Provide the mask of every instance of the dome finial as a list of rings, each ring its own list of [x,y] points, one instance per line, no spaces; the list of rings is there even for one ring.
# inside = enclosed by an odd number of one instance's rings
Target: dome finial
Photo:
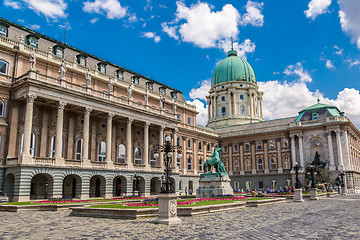
[[[231,35],[231,51],[235,50],[233,48],[233,37]]]
[[[319,96],[317,100],[317,101],[319,105],[320,101]]]
[[[231,49],[232,50],[228,51],[228,55],[229,57],[232,56],[237,56],[237,52],[238,51],[234,50],[233,43],[234,45],[233,38],[231,35]]]

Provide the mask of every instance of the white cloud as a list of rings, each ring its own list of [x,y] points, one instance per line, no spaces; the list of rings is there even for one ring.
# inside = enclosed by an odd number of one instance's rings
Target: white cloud
[[[328,7],[330,6],[332,1],[330,0],[311,0],[308,5],[309,9],[305,11],[304,12],[307,18],[312,18],[310,19],[315,20],[317,16],[327,12]]]
[[[54,19],[61,18],[65,18],[67,15],[65,11],[67,8],[67,3],[63,0],[24,0],[24,1],[30,9],[32,9],[39,14],[41,13],[42,14],[47,17]]]
[[[4,0],[4,5],[8,7],[11,7],[15,9],[20,9],[21,7],[21,3],[17,1],[8,0]]]
[[[133,23],[133,22],[137,22],[138,20],[135,13],[133,14],[128,18],[128,22]]]
[[[261,27],[264,23],[264,16],[261,12],[263,8],[264,3],[253,2],[250,0],[249,0],[245,6],[247,13],[245,13],[242,17],[240,22],[241,24],[246,26],[248,24],[255,26]]]
[[[179,36],[177,34],[176,29],[177,31],[177,26],[170,26],[170,28],[166,22],[162,22],[164,23],[161,23],[162,31],[168,34],[169,36],[170,37],[176,39],[174,40],[179,40]]]
[[[299,81],[302,82],[312,82],[312,79],[308,72],[304,70],[301,62],[299,62],[294,65],[290,65],[286,67],[283,73],[287,75],[287,76],[292,75],[296,75],[300,77]]]
[[[206,96],[207,96],[209,91],[211,87],[211,79],[208,79],[201,82],[201,86],[197,88],[194,87],[189,93],[189,95],[191,99],[195,99],[197,98],[202,100],[206,100]]]
[[[94,18],[89,21],[93,24],[96,23],[99,19],[98,18]]]
[[[235,49],[238,53],[238,56],[243,58],[246,59],[246,54],[248,53],[252,53],[254,52],[256,47],[255,43],[251,42],[251,40],[249,39],[245,39],[241,44],[238,42],[234,42],[233,45],[234,51]],[[219,44],[219,48],[221,48],[227,53],[231,48],[231,40],[230,38],[226,38],[226,39],[220,41]]]
[[[222,39],[239,35],[238,24],[240,15],[237,9],[230,4],[226,4],[221,11],[212,11],[212,7],[207,3],[203,3],[199,2],[190,6],[190,8],[186,7],[183,2],[177,1],[177,9],[176,16],[178,20],[183,20],[187,21],[179,26],[179,32],[183,41],[192,43],[197,46],[203,48],[207,48],[216,47],[218,42]]]
[[[351,59],[348,59],[344,61],[350,62],[349,63],[350,67],[360,65],[360,60],[356,59],[355,60]]]
[[[142,33],[142,37],[149,38],[153,38],[155,42],[156,43],[157,43],[161,40],[160,36],[157,36],[155,32],[144,32],[146,33]]]
[[[335,68],[331,60],[327,59],[326,62],[326,66],[328,69],[332,69]]]
[[[127,7],[122,7],[119,1],[117,0],[96,0],[93,2],[88,1],[84,2],[83,11],[90,13],[105,14],[108,19],[119,19],[124,18],[127,12]]]
[[[342,55],[343,53],[343,49],[342,49],[335,45],[334,47],[337,51],[333,53],[337,55]]]
[[[207,109],[204,103],[198,99],[195,99],[191,101],[189,100],[185,102],[189,104],[190,104],[196,107],[196,109],[199,113],[196,118],[197,125],[198,124],[206,126],[208,120]]]
[[[35,24],[31,25],[28,27],[33,30],[37,30],[40,29],[40,26]]]
[[[360,13],[359,15],[360,7],[360,1],[356,0],[338,0],[338,1],[340,8],[339,15],[341,26],[343,31],[350,35],[352,41],[356,43],[358,48],[360,49]]]

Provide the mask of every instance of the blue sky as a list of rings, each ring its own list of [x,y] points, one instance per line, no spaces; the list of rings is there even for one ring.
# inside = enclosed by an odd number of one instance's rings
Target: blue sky
[[[230,47],[230,37],[235,38],[235,47],[239,52],[254,68],[260,88],[264,93],[264,114],[266,119],[293,116],[303,108],[315,103],[318,96],[322,102],[337,105],[358,126],[360,126],[360,57],[360,1],[350,0],[307,0],[301,1],[273,0],[253,1],[247,0],[229,1],[220,0],[214,1],[116,0],[3,0],[0,9],[1,17],[28,27],[60,41],[64,41],[64,26],[68,27],[66,38],[68,44],[166,84],[182,91],[188,102],[197,106],[199,112],[198,121],[201,125],[206,123],[205,95],[209,89],[209,80],[218,62],[225,57]]]

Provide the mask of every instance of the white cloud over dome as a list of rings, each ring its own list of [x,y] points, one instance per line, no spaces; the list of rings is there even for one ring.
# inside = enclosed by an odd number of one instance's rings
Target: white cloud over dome
[[[294,65],[290,65],[286,67],[283,73],[288,76],[291,75],[296,75],[300,77],[299,80],[301,82],[312,82],[312,79],[309,73],[303,69],[302,63],[300,62],[299,62]]]
[[[310,19],[315,20],[317,16],[322,15],[320,14],[326,13],[328,8],[331,4],[332,0],[311,0],[308,5],[309,9],[305,11],[304,12],[307,18],[312,18]]]
[[[359,15],[360,7],[360,1],[358,0],[338,0],[338,3],[340,8],[339,15],[341,26],[343,31],[350,35],[352,41],[356,43],[358,48],[360,49],[360,13]]]
[[[250,0],[249,0],[246,5],[245,7],[247,12],[242,16],[241,21],[240,20],[241,25],[245,25],[245,26],[249,24],[251,25],[260,27],[263,26],[264,22],[264,16],[261,12],[263,8],[264,3],[253,2]]]
[[[125,17],[127,12],[127,7],[123,7],[118,0],[96,0],[92,2],[88,1],[84,2],[83,10],[84,12],[101,14],[105,15],[109,19],[120,19]]]

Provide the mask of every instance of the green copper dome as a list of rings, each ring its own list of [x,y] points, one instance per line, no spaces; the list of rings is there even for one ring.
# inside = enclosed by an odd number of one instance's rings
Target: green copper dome
[[[217,84],[224,83],[230,81],[244,81],[251,82],[256,84],[256,79],[254,71],[249,63],[245,60],[237,56],[237,51],[232,50],[228,52],[228,57],[220,62],[217,66],[214,72],[212,77],[212,81],[211,85],[213,86]]]

